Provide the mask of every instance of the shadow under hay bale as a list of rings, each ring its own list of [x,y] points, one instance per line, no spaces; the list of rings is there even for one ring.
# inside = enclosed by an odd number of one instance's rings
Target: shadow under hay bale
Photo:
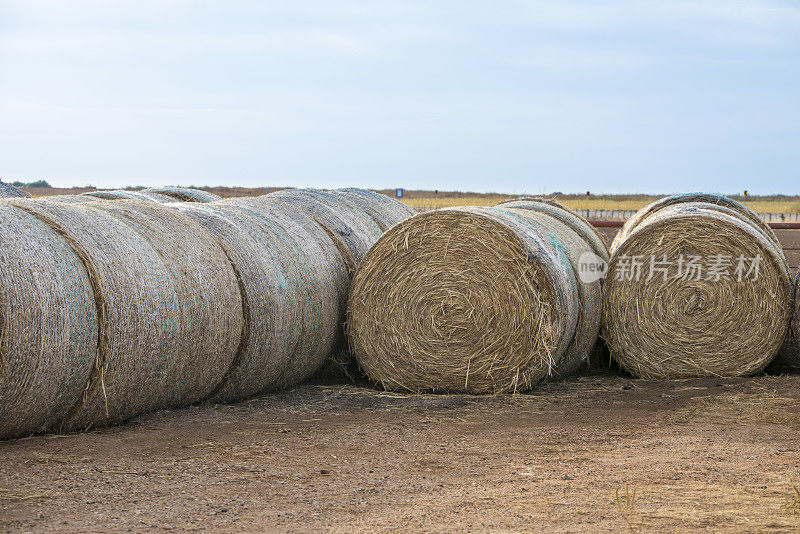
[[[575,334],[563,357],[554,365],[551,378],[560,379],[572,374],[583,366],[587,367],[599,334],[602,304],[601,275],[590,276],[594,273],[581,273],[581,264],[595,260],[590,255],[596,255],[600,261],[607,263],[609,257],[600,237],[590,230],[589,223],[556,202],[547,200],[529,199],[500,204],[496,207],[523,218],[529,224],[543,231],[544,236],[551,236],[556,247],[564,250],[572,267],[580,302]]]
[[[369,377],[385,388],[413,391],[492,393],[527,390],[551,373],[573,338],[580,305],[572,266],[551,240],[524,219],[500,209],[464,207],[432,211],[407,219],[386,232],[370,250],[356,275],[348,305],[348,333],[351,350]]]
[[[67,430],[121,422],[138,414],[166,407],[179,406],[203,397],[214,387],[234,356],[241,327],[241,306],[234,273],[216,242],[189,219],[176,212],[151,203],[113,201],[76,204],[22,200],[9,202],[34,216],[66,238],[80,256],[92,283],[98,316],[98,332],[94,365],[83,395],[66,413],[60,427]]]
[[[53,428],[81,397],[97,356],[97,316],[91,283],[79,256],[71,249],[68,241],[51,227],[25,211],[5,203],[0,203],[0,215],[3,225],[0,252],[0,374],[0,439],[23,436]]]
[[[604,285],[603,334],[614,357],[624,369],[636,376],[646,378],[671,378],[750,375],[765,368],[783,342],[789,321],[790,276],[780,245],[753,218],[743,205],[728,206],[730,202],[694,202],[696,195],[684,195],[675,199],[658,201],[659,209],[644,208],[646,215],[632,218],[612,245],[608,276]],[[636,261],[641,263],[637,276]]]
[[[800,299],[798,296],[798,285],[800,285],[800,270],[799,268],[793,280],[790,304],[791,314],[791,318],[785,340],[774,360],[769,365],[765,371],[771,374],[800,373],[800,311],[797,309],[800,304]]]
[[[148,188],[141,191],[141,193],[150,194],[156,194],[171,197],[173,201],[188,202],[197,202],[206,203],[222,199],[219,195],[205,191],[192,188],[174,187],[165,186],[167,187]]]

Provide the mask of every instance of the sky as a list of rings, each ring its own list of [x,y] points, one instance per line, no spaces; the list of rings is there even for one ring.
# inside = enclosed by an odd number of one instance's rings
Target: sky
[[[410,188],[537,194],[557,192],[658,193],[696,191],[800,194],[800,1],[644,0],[618,1],[362,1],[330,0],[260,1],[148,0],[126,1],[0,0],[0,177],[6,181],[47,179],[54,186],[188,185]]]

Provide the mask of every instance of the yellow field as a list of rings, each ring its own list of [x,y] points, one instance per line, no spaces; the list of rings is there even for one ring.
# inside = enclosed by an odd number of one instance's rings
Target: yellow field
[[[517,195],[476,195],[472,196],[448,197],[418,197],[401,199],[404,203],[415,208],[432,209],[447,207],[470,205],[481,206],[490,206],[506,200],[517,198]],[[556,199],[572,209],[581,210],[638,210],[657,199],[657,196],[650,199],[634,200],[588,199],[584,198],[572,199]],[[800,201],[776,201],[756,200],[743,203],[757,213],[800,213]]]

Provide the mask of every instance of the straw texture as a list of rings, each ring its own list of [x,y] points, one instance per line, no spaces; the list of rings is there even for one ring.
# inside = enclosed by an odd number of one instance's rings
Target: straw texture
[[[389,197],[370,190],[354,188],[337,189],[333,192],[355,205],[377,222],[382,232],[385,231],[411,216],[415,214],[414,210],[405,204]]]
[[[589,361],[589,357],[598,339],[601,319],[602,301],[601,279],[593,280],[583,280],[580,275],[581,261],[582,256],[591,252],[607,263],[609,258],[608,253],[600,238],[588,222],[559,203],[545,199],[527,199],[502,203],[497,206],[523,219],[538,230],[541,235],[547,236],[564,249],[570,262],[576,281],[580,304],[575,334],[563,357],[555,366],[552,374],[554,379],[560,379],[573,373]]]
[[[603,334],[613,355],[621,366],[636,376],[647,378],[673,378],[707,376],[741,376],[758,372],[767,365],[783,342],[789,321],[790,276],[781,248],[740,206],[726,207],[726,203],[685,202],[680,199],[660,202],[660,209],[646,208],[648,215],[632,222],[623,239],[612,245],[608,277],[604,286]],[[651,258],[664,261],[664,254],[667,261],[675,262],[682,256],[686,261],[693,256],[706,260],[721,256],[732,259],[726,277],[717,277],[707,271],[687,277],[685,272],[659,272],[650,279],[646,269],[638,280],[619,275],[635,256],[643,258],[647,269]],[[758,277],[744,275],[740,281],[736,273],[739,258],[760,258]]]
[[[70,247],[68,242],[49,226],[24,211],[0,202],[0,334],[0,439],[23,436],[52,428],[80,398],[97,356],[97,317],[91,284],[80,258]]]
[[[142,190],[142,193],[151,193],[166,196],[181,202],[198,202],[205,203],[220,200],[222,197],[209,192],[192,188],[172,187],[161,187],[157,188],[150,188]]]
[[[140,413],[183,404],[206,394],[193,388],[212,388],[233,358],[242,322],[234,317],[242,312],[237,290],[225,297],[226,288],[236,288],[235,275],[215,243],[206,243],[203,231],[173,210],[162,209],[158,215],[148,210],[158,205],[131,201],[93,202],[76,204],[27,200],[7,201],[33,215],[65,237],[80,256],[93,287],[98,319],[97,355],[83,397],[70,408],[61,424],[62,429],[80,429],[92,426],[120,422]],[[212,322],[222,325],[207,324],[200,328],[190,309],[203,299],[221,299],[215,307],[232,310],[230,322],[225,313],[214,315]],[[125,223],[106,211],[123,209],[130,202]],[[188,257],[185,263],[176,265],[172,259],[180,255]],[[199,273],[193,271],[192,262],[206,263]],[[195,369],[207,365],[215,368],[209,371]],[[189,299],[192,289],[198,298]],[[175,247],[171,254],[165,247]],[[209,377],[218,372],[218,378]],[[234,338],[233,347],[228,340]]]
[[[351,350],[368,376],[386,389],[445,392],[493,393],[527,390],[550,373],[562,357],[575,332],[579,305],[576,283],[566,253],[522,217],[497,208],[462,207],[432,211],[412,217],[387,231],[368,253],[355,277],[348,305],[348,333]]]

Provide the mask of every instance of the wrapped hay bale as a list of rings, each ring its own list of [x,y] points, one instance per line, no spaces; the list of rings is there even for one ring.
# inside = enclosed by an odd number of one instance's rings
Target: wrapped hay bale
[[[222,197],[209,192],[192,188],[172,187],[149,188],[142,190],[142,193],[151,193],[166,196],[181,202],[198,202],[205,203],[220,200]]]
[[[14,186],[10,184],[0,181],[0,198],[31,198],[28,194],[23,192]]]
[[[291,263],[284,273],[286,289],[292,292],[290,299],[296,306],[298,316],[294,323],[299,339],[287,367],[280,378],[271,388],[278,389],[295,385],[308,377],[321,367],[341,336],[341,322],[346,304],[349,275],[347,266],[340,252],[319,224],[303,212],[284,204],[268,200],[268,196],[253,198],[237,198],[218,201],[213,205],[235,210],[259,222],[259,227],[287,253]]]
[[[684,197],[660,202],[660,209],[645,208],[648,215],[632,219],[622,238],[612,245],[608,274],[604,287],[603,331],[613,357],[633,375],[645,378],[671,378],[709,376],[744,376],[760,371],[767,365],[783,342],[789,321],[790,275],[781,248],[741,205],[728,207],[726,202],[693,202],[694,197]]]
[[[99,190],[80,194],[80,196],[98,198],[108,200],[121,200],[119,199],[150,201],[164,204],[173,202],[176,200],[170,196],[144,191],[118,190]]]
[[[385,231],[402,221],[415,214],[414,210],[405,204],[389,197],[370,190],[354,188],[345,188],[331,191],[336,194],[347,200],[359,208],[377,222],[382,232]]]
[[[53,428],[81,397],[97,357],[98,324],[92,285],[79,255],[70,246],[69,240],[35,217],[6,203],[0,203],[0,439],[23,436]]]
[[[380,237],[382,231],[375,221],[360,209],[333,192],[304,189],[287,189],[265,195],[264,199],[284,203],[303,211],[323,228],[340,251],[352,274],[360,263],[372,244]]]
[[[245,324],[244,334],[238,352],[217,388],[209,395],[209,400],[217,402],[231,402],[247,398],[278,387],[281,379],[291,365],[296,350],[300,347],[303,330],[300,325],[308,318],[303,307],[306,299],[299,261],[308,260],[306,254],[296,254],[296,245],[280,225],[267,223],[236,208],[215,203],[175,203],[170,206],[196,221],[209,233],[215,236],[235,267],[242,296]]]
[[[162,259],[176,293],[176,305],[180,329],[176,345],[176,358],[171,368],[171,375],[163,376],[175,399],[171,407],[190,405],[204,399],[219,385],[230,366],[238,349],[244,327],[244,322],[239,284],[234,267],[217,240],[192,219],[179,212],[154,202],[127,201],[91,203],[90,207],[108,214],[143,237]]]
[[[556,380],[574,373],[584,364],[588,364],[590,355],[597,341],[599,332],[602,306],[601,271],[581,272],[591,263],[607,266],[609,258],[608,252],[600,237],[588,222],[562,205],[552,200],[532,198],[504,202],[496,206],[524,219],[527,223],[536,226],[542,236],[550,236],[554,241],[554,245],[563,247],[571,265],[576,279],[580,304],[575,334],[563,357],[555,366],[552,373]]]
[[[575,333],[580,306],[574,273],[563,249],[523,217],[500,209],[467,207],[438,210],[414,216],[387,231],[369,251],[355,277],[348,305],[348,335],[351,351],[367,375],[385,388],[413,391],[495,393],[526,390],[550,374],[564,354]]]
[[[233,271],[216,242],[188,218],[152,203],[98,201],[78,204],[25,200],[8,201],[31,214],[66,238],[82,258],[94,291],[95,306],[99,312],[95,362],[83,395],[70,409],[61,424],[63,429],[81,429],[89,426],[121,422],[138,414],[166,407],[177,406],[201,398],[213,389],[234,356],[241,330],[241,304]]]

